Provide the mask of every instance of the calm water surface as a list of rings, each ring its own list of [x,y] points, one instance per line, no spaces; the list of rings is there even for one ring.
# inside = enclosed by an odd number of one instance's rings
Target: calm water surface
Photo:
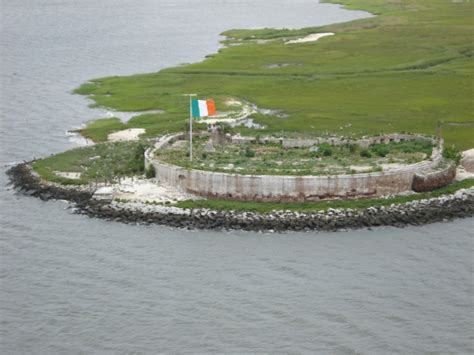
[[[106,112],[90,110],[87,99],[69,94],[74,87],[94,77],[155,71],[167,66],[196,61],[217,50],[220,31],[236,27],[301,27],[363,18],[367,13],[349,11],[310,0],[145,0],[140,2],[128,0],[0,0],[0,195],[0,352],[5,353],[156,353],[216,352],[281,353],[469,353],[473,351],[473,219],[409,229],[382,229],[342,233],[270,234],[174,230],[170,228],[120,225],[71,214],[64,202],[46,202],[17,195],[6,187],[5,165],[58,152],[76,145],[64,132]]]

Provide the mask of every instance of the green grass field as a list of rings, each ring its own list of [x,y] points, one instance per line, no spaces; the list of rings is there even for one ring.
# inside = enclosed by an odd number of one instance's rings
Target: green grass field
[[[354,136],[379,133],[406,132],[433,134],[438,122],[458,122],[456,126],[444,126],[443,135],[448,145],[455,144],[460,150],[474,147],[473,66],[474,2],[455,2],[444,0],[403,0],[393,1],[367,0],[330,0],[351,8],[371,11],[378,15],[371,18],[333,25],[297,30],[231,30],[224,33],[227,37],[225,43],[240,44],[227,47],[199,63],[162,70],[157,73],[95,79],[77,88],[76,93],[87,95],[98,105],[122,111],[166,110],[163,114],[144,114],[125,124],[113,119],[108,119],[93,123],[83,130],[83,134],[97,141],[103,141],[108,133],[131,127],[147,128],[147,136],[183,130],[188,114],[188,100],[182,94],[196,92],[202,98],[213,97],[216,101],[218,110],[225,110],[224,101],[229,98],[246,100],[264,108],[278,110],[288,115],[284,117],[255,115],[255,120],[267,127],[258,134],[286,132],[324,134],[328,132]],[[304,44],[285,45],[284,41],[316,32],[333,32],[337,35]]]

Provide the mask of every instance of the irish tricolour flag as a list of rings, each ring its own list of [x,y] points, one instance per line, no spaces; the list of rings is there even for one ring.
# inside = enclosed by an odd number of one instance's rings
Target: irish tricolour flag
[[[210,99],[206,100],[199,100],[193,99],[192,102],[192,117],[195,118],[205,117],[215,115],[215,105],[214,101]]]

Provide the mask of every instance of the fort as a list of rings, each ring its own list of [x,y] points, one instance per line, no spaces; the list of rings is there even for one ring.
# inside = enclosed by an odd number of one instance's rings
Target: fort
[[[145,168],[149,170],[152,165],[157,183],[178,187],[187,192],[207,198],[213,198],[246,201],[288,202],[293,201],[315,201],[329,199],[339,199],[363,197],[377,197],[405,193],[411,191],[426,191],[435,189],[449,184],[455,176],[455,164],[444,161],[442,154],[443,148],[443,140],[419,135],[397,134],[388,134],[364,138],[353,141],[339,137],[304,139],[265,137],[260,139],[261,144],[273,143],[279,145],[283,149],[306,148],[317,147],[322,144],[329,144],[333,146],[353,144],[365,149],[373,144],[385,144],[409,141],[427,141],[433,144],[432,154],[418,162],[410,164],[394,164],[378,171],[369,172],[320,175],[301,175],[245,174],[193,169],[163,161],[157,153],[174,145],[184,138],[183,134],[174,134],[162,137],[154,146],[145,151]],[[233,144],[243,145],[255,143],[255,138],[234,136],[226,139]]]

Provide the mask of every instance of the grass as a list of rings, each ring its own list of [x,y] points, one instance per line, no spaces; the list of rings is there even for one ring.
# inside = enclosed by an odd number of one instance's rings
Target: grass
[[[144,151],[148,144],[147,142],[141,141],[139,142],[128,142],[108,143],[98,144],[93,146],[73,149],[36,161],[32,164],[33,170],[39,174],[43,179],[65,185],[82,185],[94,182],[111,182],[125,176],[131,176],[144,173]],[[81,173],[81,179],[71,179],[59,176],[54,172],[72,172]]]
[[[236,211],[248,211],[264,213],[281,210],[285,210],[311,212],[315,212],[331,208],[348,209],[362,209],[370,207],[383,206],[388,206],[392,204],[399,204],[417,200],[438,197],[445,194],[452,194],[458,190],[474,186],[474,179],[467,179],[447,186],[431,192],[422,193],[406,196],[400,196],[384,199],[365,199],[343,200],[293,203],[248,202],[223,200],[190,200],[178,202],[175,206],[182,208],[193,209],[202,208],[215,210]]]
[[[442,0],[404,0],[394,1],[364,0],[330,0],[354,9],[368,10],[379,16],[340,24],[296,30],[231,30],[224,33],[228,37],[225,43],[238,42],[240,46],[229,46],[199,63],[162,70],[157,73],[95,79],[76,89],[77,93],[91,96],[96,105],[123,111],[143,111],[162,108],[166,113],[136,117],[125,125],[111,120],[89,125],[83,133],[100,142],[109,133],[120,128],[146,127],[148,136],[182,130],[188,115],[188,101],[182,94],[196,91],[201,98],[214,97],[219,110],[226,111],[224,101],[231,97],[255,103],[260,107],[278,110],[289,116],[282,118],[255,114],[255,121],[266,126],[262,134],[275,132],[336,133],[357,136],[380,133],[404,132],[434,134],[438,121],[461,123],[442,130],[448,145],[454,144],[460,149],[474,148],[473,63],[473,20],[474,2],[454,2]],[[317,42],[294,45],[284,45],[285,40],[315,32],[335,32],[335,36],[323,38]],[[263,44],[257,44],[255,39],[270,40]]]

